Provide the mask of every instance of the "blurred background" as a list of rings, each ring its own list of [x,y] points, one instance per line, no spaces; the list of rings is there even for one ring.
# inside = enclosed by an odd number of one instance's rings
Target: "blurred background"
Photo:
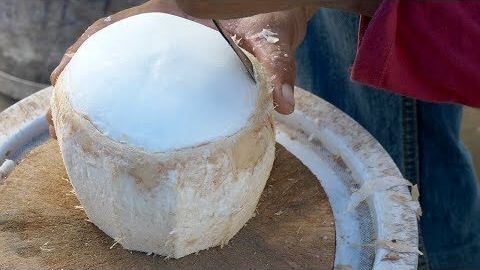
[[[0,0],[0,112],[17,101],[49,85],[49,76],[58,63],[66,49],[92,23],[98,19],[112,14],[129,7],[143,3],[143,0],[12,0]],[[480,110],[465,107],[462,128],[462,139],[471,152],[475,163],[477,175],[480,175]]]

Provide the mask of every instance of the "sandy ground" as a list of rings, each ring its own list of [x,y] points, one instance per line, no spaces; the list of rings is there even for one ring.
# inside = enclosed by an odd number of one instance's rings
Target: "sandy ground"
[[[462,139],[467,147],[471,151],[477,172],[477,176],[480,176],[480,110],[470,108],[466,108],[464,112],[464,117],[462,125]],[[14,101],[0,94],[0,111],[2,111],[9,106],[14,103]]]

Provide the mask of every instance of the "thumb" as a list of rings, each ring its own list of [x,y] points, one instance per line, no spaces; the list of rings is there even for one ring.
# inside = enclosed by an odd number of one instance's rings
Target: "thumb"
[[[274,106],[275,110],[282,114],[289,114],[293,112],[295,106],[294,95],[294,85],[296,74],[295,59],[293,53],[294,50],[290,44],[280,42],[282,39],[269,39],[247,36],[244,40],[240,41],[239,45],[249,51],[258,59],[271,83]]]
[[[273,89],[273,93],[274,107],[276,111],[282,114],[289,114],[293,112],[295,107],[294,92],[294,85],[296,74],[295,58],[293,56],[293,52],[289,45],[279,45],[268,43],[264,43],[261,45],[254,48],[254,54],[259,60],[268,76],[270,76],[270,82]]]

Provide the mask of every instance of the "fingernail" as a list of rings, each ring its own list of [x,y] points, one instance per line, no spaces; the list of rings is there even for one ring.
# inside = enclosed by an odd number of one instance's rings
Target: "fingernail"
[[[285,102],[292,106],[292,110],[295,105],[294,95],[293,88],[291,85],[287,84],[283,84],[281,89],[282,95],[283,98]]]

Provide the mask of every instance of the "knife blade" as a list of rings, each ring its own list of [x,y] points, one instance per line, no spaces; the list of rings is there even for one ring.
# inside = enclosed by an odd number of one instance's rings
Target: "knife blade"
[[[218,21],[214,19],[212,21],[220,33],[234,51],[239,58],[243,64],[247,72],[250,76],[253,81],[257,81],[255,79],[254,69],[253,65],[247,56],[233,40],[228,33],[225,32]]]

